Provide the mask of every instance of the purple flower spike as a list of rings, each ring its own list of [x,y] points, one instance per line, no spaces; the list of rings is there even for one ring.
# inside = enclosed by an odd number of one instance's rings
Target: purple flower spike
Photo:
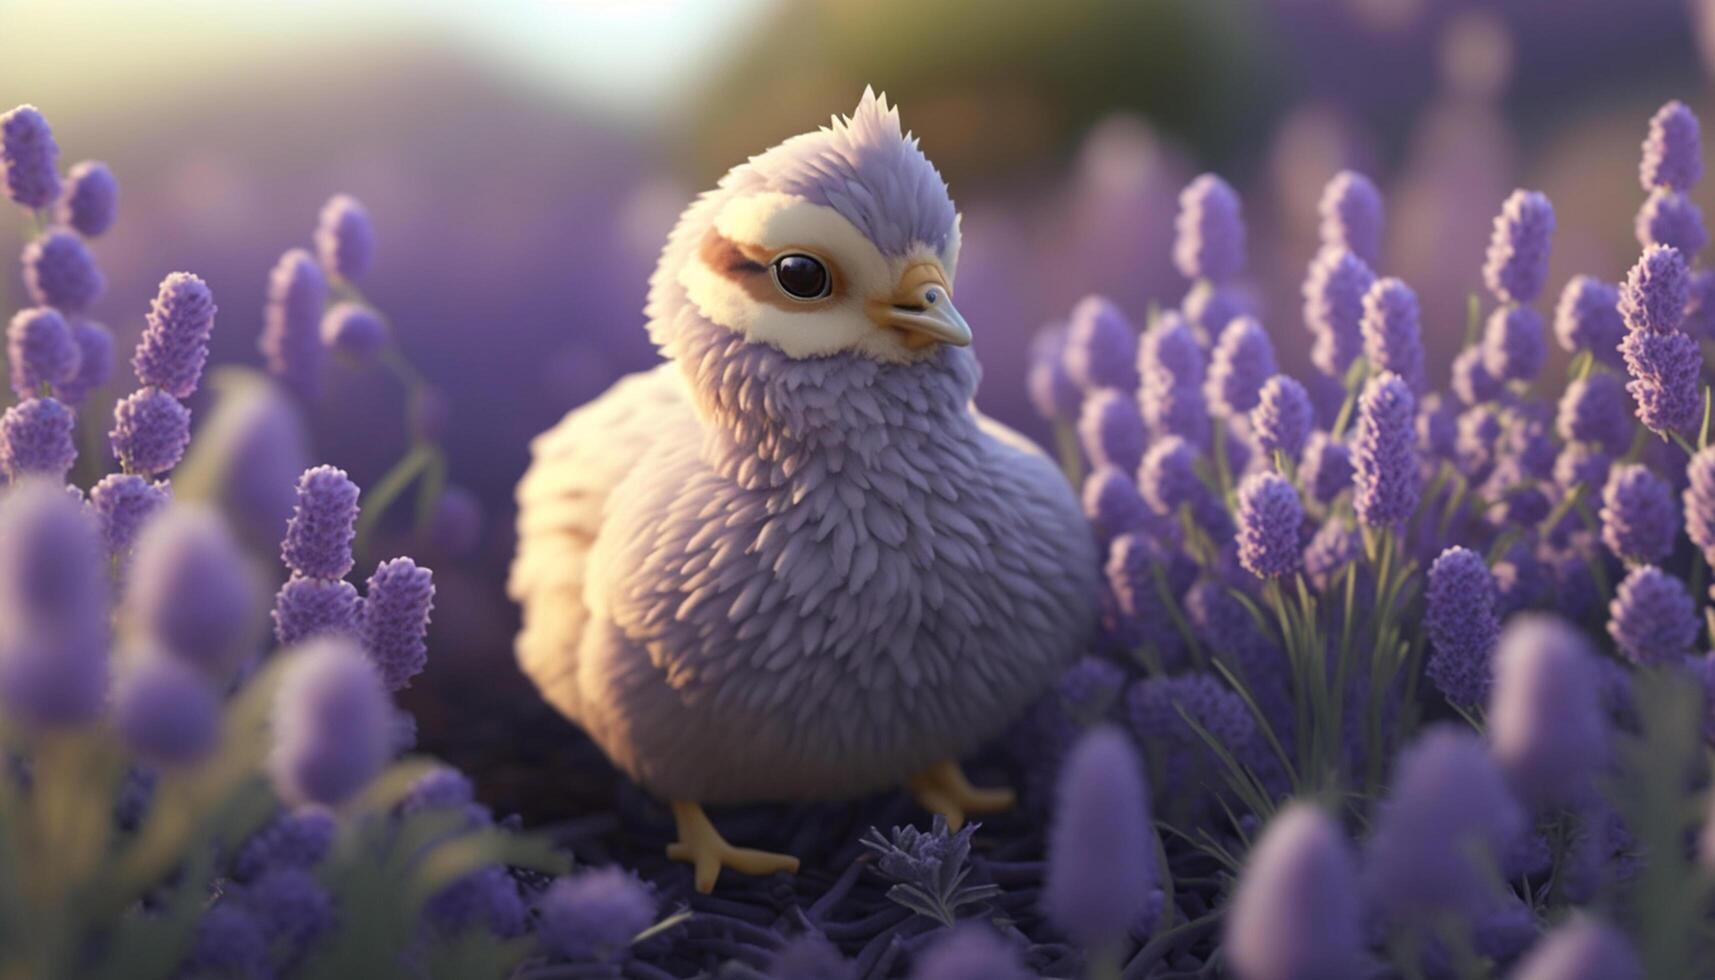
[[[11,374],[10,382],[13,392],[21,399],[28,399],[40,393],[43,387],[68,381],[77,374],[81,363],[81,352],[65,319],[53,308],[39,307],[22,310],[10,320],[7,330],[7,351]]]
[[[1577,913],[1565,924],[1551,931],[1535,944],[1510,975],[1511,980],[1644,980],[1644,969],[1630,943],[1622,933],[1582,913]]]
[[[1363,542],[1360,534],[1354,526],[1342,520],[1334,519],[1320,527],[1305,548],[1303,555],[1303,565],[1305,573],[1317,590],[1325,592],[1336,584],[1339,572],[1363,555]]]
[[[1493,295],[1502,302],[1522,305],[1534,302],[1546,281],[1555,216],[1550,200],[1540,192],[1515,190],[1507,199],[1496,217],[1483,271],[1486,284]]]
[[[1301,484],[1312,498],[1323,504],[1330,503],[1339,493],[1352,486],[1354,474],[1350,448],[1346,443],[1332,438],[1325,432],[1318,431],[1311,434],[1306,443],[1300,463],[1299,475]]]
[[[1469,917],[1493,904],[1487,875],[1525,827],[1525,816],[1484,744],[1477,734],[1445,723],[1431,726],[1397,756],[1390,795],[1378,809],[1363,851],[1364,894],[1387,922],[1426,928],[1450,913]]]
[[[1639,172],[1640,183],[1645,191],[1663,187],[1686,192],[1699,180],[1703,172],[1699,121],[1689,108],[1677,100],[1666,104],[1652,116],[1643,146]]]
[[[1443,551],[1430,568],[1425,624],[1433,649],[1426,672],[1449,702],[1464,707],[1476,707],[1487,699],[1492,673],[1492,660],[1499,629],[1496,607],[1499,599],[1496,581],[1481,556],[1466,548],[1456,547]]]
[[[1701,352],[1696,341],[1683,333],[1657,334],[1637,331],[1627,334],[1621,345],[1621,353],[1632,379],[1626,386],[1635,403],[1637,418],[1648,428],[1658,432],[1675,431],[1692,434],[1702,419],[1703,399],[1699,386],[1702,365]]]
[[[1495,676],[1488,716],[1488,735],[1493,755],[1520,796],[1539,808],[1584,802],[1607,755],[1608,737],[1597,656],[1582,632],[1558,617],[1526,613],[1511,620],[1501,638],[1495,660]]]
[[[317,254],[324,270],[331,275],[350,280],[359,279],[372,264],[375,237],[373,226],[367,211],[357,199],[349,195],[341,194],[333,197],[322,207],[314,237]]]
[[[42,474],[62,483],[76,461],[75,430],[75,413],[55,399],[43,397],[25,400],[9,408],[0,419],[0,472],[15,481],[29,474]]]
[[[1619,291],[1615,286],[1590,276],[1580,275],[1569,280],[1563,289],[1556,308],[1554,330],[1560,346],[1569,352],[1590,351],[1606,362],[1613,363],[1618,360],[1617,347],[1627,328],[1618,311]]]
[[[107,690],[109,633],[106,570],[98,533],[88,512],[57,480],[30,478],[15,485],[0,501],[0,622],[5,624],[5,636],[0,638],[0,704],[10,716],[29,726],[54,727],[85,724],[100,714]]]
[[[1238,195],[1226,181],[1214,174],[1203,174],[1191,182],[1180,194],[1173,256],[1176,268],[1188,279],[1205,279],[1217,284],[1229,282],[1242,272],[1245,264],[1246,234]]]
[[[1402,378],[1413,392],[1420,392],[1424,386],[1423,351],[1420,330],[1420,309],[1415,292],[1401,280],[1390,277],[1377,280],[1366,293],[1363,302],[1364,313],[1361,323],[1365,354],[1373,371],[1394,373]]]
[[[331,852],[339,827],[336,818],[324,808],[317,806],[305,806],[283,813],[249,839],[233,860],[232,877],[241,882],[250,882],[270,869],[287,868],[312,869]]]
[[[1028,980],[1033,975],[1023,965],[1016,949],[988,927],[967,921],[956,927],[927,947],[916,961],[909,980]]]
[[[63,228],[53,228],[32,241],[23,251],[23,267],[26,287],[37,304],[52,307],[68,313],[82,312],[99,299],[105,288],[105,281],[83,241],[76,233]]]
[[[1119,612],[1128,620],[1127,629],[1138,630],[1158,626],[1167,620],[1156,581],[1156,568],[1160,567],[1165,575],[1168,557],[1157,543],[1146,534],[1134,532],[1115,537],[1110,546],[1104,572]],[[1129,645],[1141,646],[1144,638],[1139,634],[1129,638]]]
[[[1635,234],[1640,246],[1645,247],[1655,244],[1671,247],[1687,257],[1695,256],[1709,241],[1701,209],[1684,193],[1660,187],[1652,192],[1638,213],[1635,222]]]
[[[1541,316],[1532,308],[1523,306],[1504,306],[1493,311],[1487,320],[1481,346],[1484,370],[1496,379],[1530,381],[1539,373],[1546,357],[1545,331]]]
[[[1461,402],[1467,406],[1476,406],[1498,398],[1503,392],[1502,382],[1489,372],[1484,363],[1484,347],[1479,344],[1462,350],[1455,358],[1452,366],[1451,387]]]
[[[271,272],[263,331],[258,345],[266,360],[268,369],[302,397],[312,398],[319,392],[322,349],[319,330],[328,292],[327,278],[309,252],[303,249],[292,249],[283,255]]]
[[[1715,566],[1715,446],[1701,449],[1687,464],[1687,485],[1683,493],[1684,520],[1689,537],[1704,553],[1706,560]]]
[[[390,747],[392,707],[378,673],[353,642],[330,638],[319,640],[294,652],[276,694],[273,712],[274,743],[268,765],[276,792],[287,804],[317,803],[335,807],[362,789],[384,764]]]
[[[356,303],[340,303],[329,309],[322,319],[321,334],[325,345],[358,364],[369,364],[389,343],[389,331],[386,323],[372,308]]]
[[[1267,334],[1253,317],[1243,316],[1231,321],[1221,333],[1211,356],[1204,396],[1216,414],[1239,415],[1250,412],[1257,404],[1262,386],[1277,370],[1274,350]]]
[[[1299,532],[1304,520],[1304,511],[1297,493],[1286,479],[1274,472],[1260,472],[1247,477],[1239,487],[1237,496],[1238,556],[1244,568],[1260,578],[1278,578],[1296,571],[1300,563]]]
[[[1613,467],[1602,495],[1602,541],[1615,556],[1634,564],[1654,564],[1669,556],[1680,529],[1680,515],[1668,484],[1641,463]]]
[[[1041,417],[1050,421],[1068,421],[1076,418],[1082,404],[1083,393],[1064,365],[1064,353],[1066,341],[1066,328],[1062,326],[1050,326],[1038,331],[1031,343],[1027,387],[1031,403]]]
[[[1105,949],[1121,942],[1134,927],[1140,926],[1158,876],[1149,805],[1141,763],[1128,737],[1116,728],[1102,726],[1087,733],[1074,748],[1061,769],[1048,847],[1048,865],[1041,902],[1048,919],[1062,932],[1087,949]]]
[[[1715,339],[1715,270],[1699,269],[1691,273],[1690,296],[1681,325],[1682,330],[1692,336],[1701,340]]]
[[[1363,941],[1356,865],[1340,826],[1312,803],[1292,802],[1269,821],[1250,853],[1228,910],[1222,958],[1239,980],[1347,980],[1359,976]]]
[[[345,581],[303,577],[294,573],[282,586],[277,594],[272,615],[275,626],[275,636],[282,645],[294,645],[313,638],[333,635],[357,636],[360,622],[360,599],[354,586]]]
[[[297,490],[298,500],[282,546],[282,558],[287,567],[302,575],[314,578],[341,579],[349,572],[353,564],[351,549],[358,513],[359,490],[343,470],[325,465],[310,469],[300,477]]]
[[[118,194],[117,180],[105,163],[94,161],[82,161],[71,168],[68,174],[68,186],[66,194],[60,201],[58,213],[59,220],[87,238],[98,237],[111,227],[116,217]]]
[[[90,393],[104,386],[112,377],[114,370],[114,337],[105,326],[79,317],[69,324],[71,338],[78,351],[78,368],[70,378],[54,385],[54,394],[61,401],[73,406],[81,405]]]
[[[148,520],[165,508],[170,499],[164,484],[154,483],[134,474],[110,474],[97,483],[90,491],[90,501],[99,519],[110,557],[121,558],[129,556],[140,532]]]
[[[1139,399],[1145,419],[1155,436],[1178,435],[1200,448],[1208,445],[1211,423],[1202,392],[1204,380],[1204,359],[1202,350],[1191,327],[1179,315],[1165,315],[1144,335],[1140,350],[1142,386]]]
[[[178,506],[151,521],[139,537],[124,606],[134,624],[146,634],[160,651],[181,659],[215,679],[225,681],[251,651],[261,617],[258,591],[245,555],[217,512],[199,507]]]
[[[217,745],[221,710],[220,699],[208,678],[186,662],[146,650],[121,674],[114,698],[114,726],[131,751],[151,763],[169,767],[189,765],[205,759]]]
[[[1175,435],[1155,441],[1146,455],[1139,473],[1138,488],[1144,499],[1158,515],[1172,516],[1182,504],[1190,502],[1207,489],[1195,472],[1196,450],[1185,440]]]
[[[1085,514],[1108,539],[1143,528],[1149,521],[1148,507],[1133,480],[1126,472],[1113,467],[1097,466],[1085,479],[1082,490],[1082,498]]]
[[[1691,654],[1699,626],[1695,604],[1682,582],[1654,566],[1642,565],[1633,569],[1621,583],[1609,608],[1608,631],[1622,655],[1641,665],[1677,664]]]
[[[1314,410],[1306,389],[1289,375],[1276,374],[1263,385],[1255,408],[1251,411],[1250,422],[1259,447],[1265,453],[1283,452],[1290,460],[1298,457],[1309,437],[1314,419]]]
[[[255,976],[265,969],[270,956],[271,942],[255,916],[229,902],[225,902],[208,909],[198,921],[193,944],[187,959],[187,965],[193,975],[236,976]]]
[[[1563,440],[1594,443],[1613,453],[1623,453],[1630,443],[1633,429],[1629,402],[1624,383],[1614,374],[1607,372],[1596,372],[1569,383],[1559,403],[1555,429]]]
[[[1137,363],[1138,335],[1125,315],[1108,299],[1098,296],[1087,296],[1074,307],[1066,331],[1063,364],[1071,379],[1086,389],[1110,388],[1132,393],[1138,386]]]
[[[1431,392],[1420,398],[1417,419],[1418,442],[1423,453],[1432,460],[1454,461],[1457,457],[1458,413],[1454,405],[1439,392]]]
[[[1130,394],[1112,389],[1097,389],[1087,396],[1076,428],[1086,453],[1094,465],[1115,467],[1128,472],[1135,471],[1140,463],[1148,440],[1148,433],[1137,402]]]
[[[58,171],[58,148],[46,119],[33,105],[21,105],[0,116],[0,170],[4,175],[7,197],[26,209],[39,210],[53,203],[60,196],[61,186]]]
[[[1303,288],[1305,322],[1315,339],[1311,355],[1313,363],[1324,374],[1336,379],[1343,378],[1353,361],[1364,350],[1361,323],[1363,316],[1363,299],[1374,282],[1374,275],[1369,266],[1354,253],[1342,248],[1324,248],[1311,263]]]
[[[1405,381],[1390,373],[1374,376],[1367,384],[1360,402],[1353,447],[1355,494],[1354,504],[1360,521],[1374,527],[1401,525],[1417,507],[1421,478],[1415,451],[1415,402]]]
[[[1320,216],[1319,233],[1322,244],[1347,249],[1373,267],[1379,260],[1384,220],[1382,196],[1376,186],[1366,175],[1350,170],[1344,170],[1335,175],[1324,188],[1317,207]]]
[[[621,957],[634,937],[653,924],[658,901],[647,885],[620,867],[586,869],[555,881],[540,900],[538,936],[546,953],[562,959],[610,961]]]
[[[217,310],[210,290],[204,281],[192,274],[179,272],[168,275],[161,283],[132,362],[141,384],[155,386],[180,399],[188,398],[197,388],[208,353],[208,346]]]
[[[1557,456],[1552,474],[1555,484],[1563,490],[1570,492],[1574,488],[1606,485],[1613,458],[1601,449],[1585,443],[1572,443],[1565,446]]]
[[[1680,327],[1689,297],[1690,279],[1686,261],[1678,250],[1662,245],[1652,245],[1645,248],[1640,258],[1631,269],[1619,292],[1618,310],[1630,331],[1663,334],[1675,333]]]
[[[114,427],[110,433],[110,442],[115,456],[127,472],[149,475],[161,474],[173,468],[181,460],[190,440],[190,412],[182,403],[166,392],[156,388],[143,388],[117,403],[114,410]]]
[[[381,563],[368,581],[362,611],[360,634],[365,649],[378,667],[389,690],[396,691],[409,686],[410,679],[422,670],[427,660],[426,639],[435,592],[431,570],[417,566],[408,556]]]
[[[1234,318],[1254,314],[1255,302],[1242,288],[1235,285],[1219,285],[1206,280],[1197,280],[1190,288],[1180,303],[1179,312],[1192,325],[1193,331],[1202,345],[1206,348]]]

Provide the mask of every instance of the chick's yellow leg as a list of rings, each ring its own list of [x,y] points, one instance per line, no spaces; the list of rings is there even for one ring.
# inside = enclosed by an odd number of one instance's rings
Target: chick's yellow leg
[[[711,892],[722,868],[729,868],[744,874],[765,875],[781,872],[796,873],[799,868],[799,860],[793,856],[758,850],[733,847],[719,834],[698,803],[674,801],[671,805],[677,827],[678,841],[668,846],[666,853],[670,859],[690,863],[694,866],[696,890],[705,894]]]
[[[906,785],[921,805],[930,812],[944,816],[950,828],[956,831],[962,827],[967,814],[995,813],[1011,809],[1016,803],[1016,794],[1007,788],[979,789],[971,785],[956,762],[949,760],[935,765],[911,778]]]

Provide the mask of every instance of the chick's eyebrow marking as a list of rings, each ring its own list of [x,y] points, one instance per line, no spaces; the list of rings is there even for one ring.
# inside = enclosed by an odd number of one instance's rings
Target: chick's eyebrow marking
[[[768,272],[769,254],[756,246],[731,240],[712,227],[704,236],[699,248],[698,258],[708,269],[740,286],[755,301],[791,312],[802,312],[808,304],[787,298],[776,289]],[[833,281],[830,295],[818,303],[840,294],[840,278],[832,265],[824,260]]]

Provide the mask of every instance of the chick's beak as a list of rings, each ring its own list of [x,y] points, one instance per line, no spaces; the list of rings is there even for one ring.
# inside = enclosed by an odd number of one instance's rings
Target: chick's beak
[[[917,350],[938,342],[967,347],[972,341],[971,329],[952,302],[944,271],[938,262],[922,262],[907,268],[892,296],[871,303],[871,315],[881,326],[901,331],[906,347]]]

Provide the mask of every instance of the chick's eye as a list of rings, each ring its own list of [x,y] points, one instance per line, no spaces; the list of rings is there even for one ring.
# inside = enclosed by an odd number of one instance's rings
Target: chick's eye
[[[812,300],[826,297],[831,290],[831,278],[825,265],[819,260],[809,255],[795,253],[777,257],[772,266],[774,278],[779,288],[790,297],[801,300]]]

